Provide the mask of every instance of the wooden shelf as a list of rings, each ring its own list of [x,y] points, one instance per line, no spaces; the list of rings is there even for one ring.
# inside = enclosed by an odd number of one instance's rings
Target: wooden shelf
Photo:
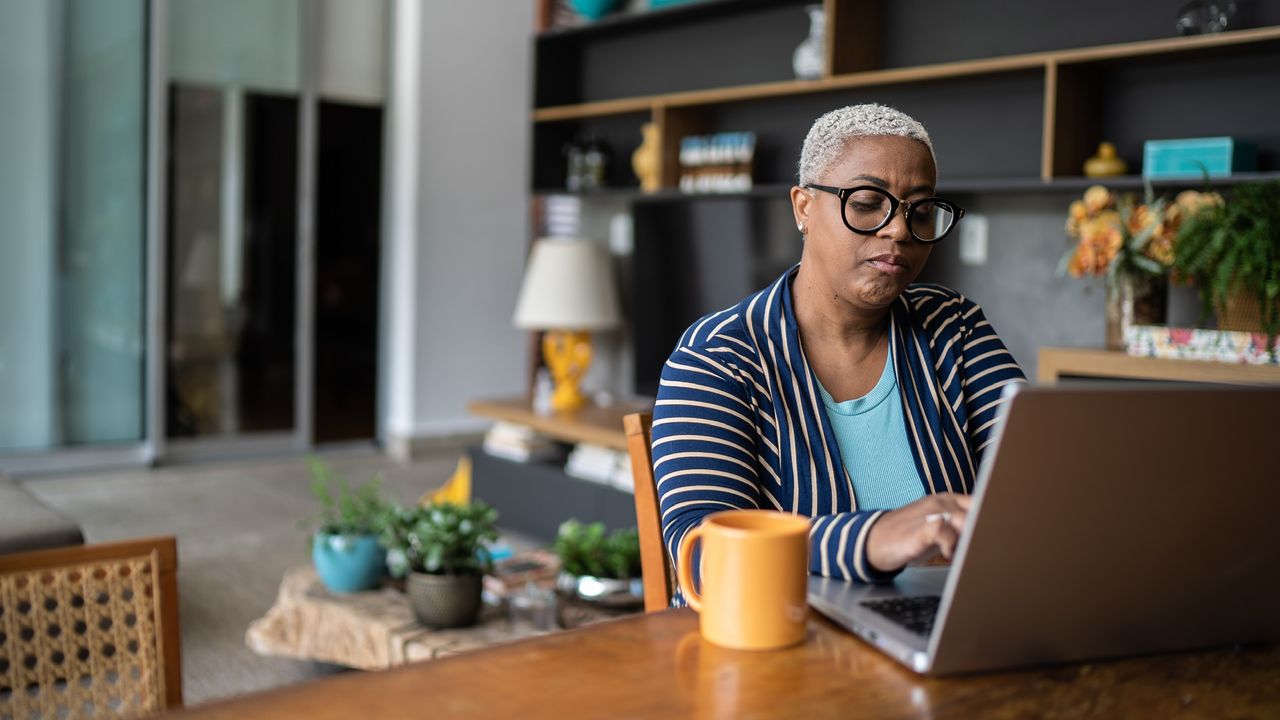
[[[626,451],[627,445],[622,422],[623,416],[635,412],[652,412],[652,404],[621,402],[606,407],[589,405],[576,412],[545,415],[534,412],[528,400],[524,398],[503,398],[471,401],[468,405],[468,410],[471,414],[527,426],[545,435],[564,442],[575,443],[584,442]]]
[[[703,106],[849,89],[892,85],[1033,70],[1047,71],[1050,66],[1074,65],[1173,55],[1280,41],[1280,27],[1267,27],[1200,36],[1173,38],[1037,53],[842,74],[811,81],[793,80],[623,98],[577,104],[536,108],[532,113],[532,120],[536,123],[590,118],[668,108]]]
[[[1039,192],[1080,192],[1094,185],[1102,185],[1114,190],[1142,190],[1148,183],[1155,189],[1199,189],[1207,185],[1203,177],[1192,177],[1148,179],[1135,175],[1126,175],[1100,178],[1076,177],[1058,177],[1047,180],[1037,177],[959,178],[942,178],[938,188],[939,195],[994,192],[999,193]],[[648,193],[635,186],[573,192],[559,189],[538,189],[533,192],[535,197],[558,196],[571,196],[583,198],[618,199],[637,202],[659,202],[697,200],[723,198],[771,198],[785,199],[792,185],[788,183],[758,184],[748,191],[716,193],[687,193],[671,188]],[[1245,182],[1280,181],[1280,172],[1243,172],[1221,177],[1209,177],[1207,184],[1215,187],[1226,187]]]
[[[1234,384],[1280,383],[1280,366],[1236,364],[1219,362],[1130,356],[1124,352],[1077,348],[1047,348],[1040,348],[1037,379],[1039,383],[1052,384],[1065,377],[1077,377]]]

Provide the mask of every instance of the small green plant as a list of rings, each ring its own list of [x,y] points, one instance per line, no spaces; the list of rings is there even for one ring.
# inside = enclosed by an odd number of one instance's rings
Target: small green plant
[[[314,527],[319,533],[349,536],[373,534],[380,534],[388,522],[394,517],[397,505],[383,496],[381,475],[375,475],[354,489],[348,481],[324,462],[316,458],[308,458],[308,464],[312,474],[311,491],[320,507],[316,513],[301,523],[302,527]]]
[[[1206,317],[1214,308],[1221,309],[1234,291],[1253,295],[1260,302],[1262,326],[1268,337],[1268,347],[1273,346],[1280,323],[1280,182],[1264,183],[1244,183],[1237,185],[1230,201],[1206,204],[1183,223],[1178,234],[1174,264],[1175,270],[1197,282]]]
[[[479,500],[464,504],[446,502],[399,510],[382,531],[381,540],[387,551],[393,575],[402,576],[409,570],[423,573],[445,575],[482,574],[490,569],[492,562],[486,545],[499,537],[496,528],[497,511]]]
[[[641,569],[638,533],[635,528],[615,530],[607,535],[603,523],[599,522],[584,524],[574,518],[561,524],[558,531],[555,548],[565,572],[578,576],[586,575],[605,578],[627,579],[640,577]]]

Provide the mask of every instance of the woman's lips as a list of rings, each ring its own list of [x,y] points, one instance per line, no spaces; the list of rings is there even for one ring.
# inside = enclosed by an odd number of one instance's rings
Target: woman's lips
[[[909,266],[905,258],[901,255],[889,254],[884,254],[870,258],[866,262],[879,271],[889,274],[896,274],[906,272]]]

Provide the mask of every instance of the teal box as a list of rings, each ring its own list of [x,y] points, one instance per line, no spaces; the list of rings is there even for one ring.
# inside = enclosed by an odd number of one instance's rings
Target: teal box
[[[1228,137],[1195,138],[1145,141],[1144,149],[1143,176],[1149,178],[1180,177],[1200,177],[1206,173],[1211,177],[1228,176],[1234,173],[1256,170],[1256,147],[1251,143]]]

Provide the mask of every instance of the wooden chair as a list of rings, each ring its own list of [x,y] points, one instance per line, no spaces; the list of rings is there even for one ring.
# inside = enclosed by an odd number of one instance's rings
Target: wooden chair
[[[673,588],[673,572],[662,538],[659,506],[653,468],[651,449],[651,433],[652,417],[650,413],[633,413],[623,417],[634,480],[634,498],[641,555],[645,608],[646,612],[656,612],[669,607]]]
[[[135,717],[152,714],[182,705],[175,538],[163,537],[0,555],[0,717]]]

